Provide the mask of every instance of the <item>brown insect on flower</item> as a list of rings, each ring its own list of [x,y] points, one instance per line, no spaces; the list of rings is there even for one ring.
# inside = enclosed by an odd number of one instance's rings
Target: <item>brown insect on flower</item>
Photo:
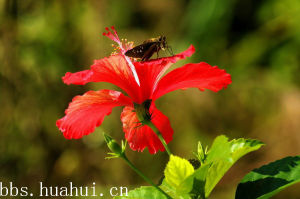
[[[127,51],[126,51],[125,55],[129,57],[138,58],[140,58],[142,62],[143,61],[148,61],[154,53],[157,53],[157,58],[158,56],[158,52],[161,50],[165,50],[167,49],[172,56],[173,54],[171,47],[167,45],[166,38],[165,36],[160,36],[156,38],[152,38],[145,41],[141,44]]]

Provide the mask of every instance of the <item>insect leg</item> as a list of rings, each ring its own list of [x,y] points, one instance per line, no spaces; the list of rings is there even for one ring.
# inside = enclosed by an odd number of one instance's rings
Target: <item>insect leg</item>
[[[173,56],[174,56],[173,51],[171,47],[172,46],[167,46],[168,52]]]

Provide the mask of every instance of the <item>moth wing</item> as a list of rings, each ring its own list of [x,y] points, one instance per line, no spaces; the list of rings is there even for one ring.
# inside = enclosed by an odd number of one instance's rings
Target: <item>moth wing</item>
[[[133,48],[127,51],[126,51],[125,55],[131,57],[138,58],[142,58],[144,55],[153,44],[155,44],[155,42],[147,42],[149,43],[144,43],[140,45],[136,46]]]
[[[146,61],[150,59],[153,54],[157,51],[157,45],[154,44],[146,51],[141,59],[142,61]]]

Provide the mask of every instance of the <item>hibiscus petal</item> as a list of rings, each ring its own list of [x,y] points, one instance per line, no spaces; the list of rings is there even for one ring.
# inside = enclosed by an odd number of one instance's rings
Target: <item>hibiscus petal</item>
[[[114,84],[122,89],[130,96],[134,99],[138,99],[139,95],[139,87],[136,82],[132,73],[132,72],[125,59],[122,55],[116,55],[105,58],[99,60],[95,60],[93,65],[92,65],[90,70],[80,71],[81,72],[72,73],[68,72],[63,78],[64,83],[69,84],[77,84],[81,85],[85,84],[89,82],[106,82]]]
[[[179,60],[184,59],[187,57],[190,57],[195,51],[195,49],[193,45],[190,45],[189,48],[182,52],[173,56],[167,57],[163,57],[158,59],[154,59],[147,61],[147,63],[152,63],[158,65],[163,63],[164,62],[175,63]],[[146,62],[141,62],[141,63],[145,63]]]
[[[222,89],[227,87],[226,86],[232,82],[230,74],[226,73],[226,71],[220,69],[216,66],[212,66],[206,63],[202,62],[201,63],[191,64],[187,64],[170,72],[162,78],[159,82],[155,91],[153,95],[153,99],[156,99],[165,94],[169,92],[173,91],[177,89],[183,89],[191,87],[195,87],[201,90],[209,89],[216,92]]]
[[[83,71],[82,71],[74,73],[67,72],[63,78],[62,78],[64,83],[69,85],[70,84],[84,85],[85,84],[89,82],[93,82],[97,80],[93,80],[94,74],[92,70],[85,70]]]
[[[146,100],[151,98],[153,96],[151,96],[156,87],[159,80],[168,68],[174,63],[181,59],[185,59],[186,57],[190,56],[195,52],[195,48],[191,45],[188,49],[176,55],[169,57],[165,57],[148,61],[146,62],[134,62],[134,65],[138,74],[141,85],[141,90],[142,94],[140,99],[139,99],[138,103],[141,103]]]
[[[164,147],[156,134],[152,130],[149,126],[142,126],[138,119],[136,114],[132,106],[126,106],[123,110],[121,116],[121,120],[123,124],[123,130],[125,133],[125,137],[128,142],[131,149],[135,151],[143,151],[147,146],[150,154],[155,154],[158,150],[165,151]],[[152,113],[152,122],[160,131],[167,144],[172,140],[173,130],[171,126],[168,118],[164,115],[152,104],[150,108],[150,113]]]
[[[65,116],[56,122],[57,127],[63,132],[65,138],[69,139],[73,138],[76,139],[80,138],[85,135],[92,133],[95,129],[95,127],[99,126],[103,121],[105,116],[110,114],[113,107],[118,106],[123,106],[132,104],[131,100],[120,92],[116,91],[108,90],[101,90],[99,91],[90,91],[81,96],[74,97],[68,108],[65,112]]]

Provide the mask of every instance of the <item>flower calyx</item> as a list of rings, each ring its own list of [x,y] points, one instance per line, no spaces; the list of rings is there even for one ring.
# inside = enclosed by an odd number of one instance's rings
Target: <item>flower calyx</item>
[[[147,100],[146,100],[141,104],[134,103],[134,108],[138,118],[139,122],[143,125],[145,125],[149,123],[150,121],[151,123],[152,115],[149,110],[151,105],[152,101],[153,100],[149,99]]]
[[[108,147],[112,152],[113,153],[107,153],[112,156],[108,157],[105,158],[107,159],[116,158],[125,156],[126,142],[124,143],[122,140],[122,146],[119,145],[113,138],[108,135],[104,133],[103,133],[105,141],[106,142]]]

